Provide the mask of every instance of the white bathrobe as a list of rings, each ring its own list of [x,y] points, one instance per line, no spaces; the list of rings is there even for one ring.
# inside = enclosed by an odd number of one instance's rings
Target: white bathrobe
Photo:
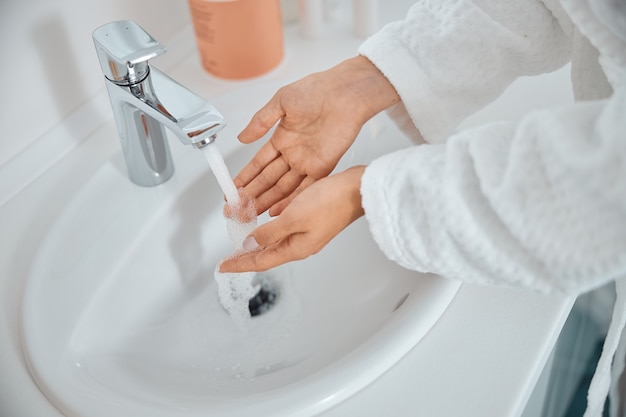
[[[623,368],[626,343],[622,343],[614,364],[612,360],[626,319],[626,0],[510,0],[433,0],[419,2],[411,8],[405,20],[389,24],[362,45],[359,53],[369,58],[392,83],[403,101],[389,112],[399,125],[421,145],[377,158],[365,171],[361,189],[366,217],[375,240],[388,257],[408,269],[431,272],[467,282],[525,287],[548,293],[579,294],[615,280],[618,298],[602,356],[590,389],[586,417],[599,417],[611,382],[611,365],[615,380]],[[455,131],[462,119],[494,100],[516,77],[551,72],[571,61],[575,104],[531,113],[519,123],[495,123],[464,131]]]

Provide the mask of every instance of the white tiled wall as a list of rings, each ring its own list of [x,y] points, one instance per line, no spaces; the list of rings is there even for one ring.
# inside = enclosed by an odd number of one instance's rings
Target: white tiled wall
[[[166,41],[190,23],[188,7],[186,0],[0,0],[0,167],[35,141],[88,100],[88,98],[104,89],[101,71],[95,55],[91,34],[96,27],[109,21],[126,19],[135,20],[159,41]]]

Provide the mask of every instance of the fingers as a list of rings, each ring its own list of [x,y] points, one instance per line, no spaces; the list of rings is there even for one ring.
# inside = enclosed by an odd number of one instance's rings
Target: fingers
[[[250,252],[244,254],[233,258],[224,259],[219,267],[220,272],[250,272],[248,271],[258,272],[265,271],[292,260],[281,244],[277,246],[263,249],[258,251]]]
[[[296,189],[295,189],[286,197],[272,205],[269,209],[270,216],[279,216],[283,211],[291,202],[294,198],[298,196],[301,192],[316,181],[316,179],[312,177],[305,177],[302,181]]]
[[[293,237],[289,222],[278,218],[256,228],[248,238],[244,242],[244,249],[251,251],[232,258],[225,259],[220,265],[220,272],[230,272],[263,271],[269,269],[293,259],[285,248],[289,247],[288,242]]]
[[[239,188],[238,191],[240,198],[239,204],[232,204],[226,201],[223,211],[224,216],[227,218],[234,219],[242,223],[248,223],[256,219],[257,215],[255,200],[247,194],[243,188]]]
[[[280,180],[256,199],[256,208],[258,213],[262,213],[264,212],[278,202],[284,199],[295,191],[306,177],[298,174],[294,171],[289,171],[279,179]]]
[[[237,137],[243,143],[250,143],[256,141],[268,132],[284,115],[277,92],[268,103],[255,114],[249,123]],[[269,140],[261,148],[250,162],[242,170],[235,178],[234,181],[237,187],[244,187],[265,169],[273,160],[281,155]]]
[[[258,197],[259,196],[272,187],[277,184],[282,177],[290,171],[290,167],[287,161],[283,157],[278,157],[273,160],[250,180],[245,186],[246,192],[250,195]]]
[[[269,151],[261,149],[255,157],[238,175],[235,179],[236,186],[240,187],[244,187],[247,194],[255,198],[257,213],[261,214],[274,205],[289,196],[298,188],[303,188],[302,183],[307,177],[292,170],[287,161],[279,155],[264,167],[260,167],[261,161],[267,160],[274,155],[273,151]],[[315,181],[311,179],[305,183],[305,186]],[[287,201],[283,206],[288,205]]]
[[[285,114],[280,103],[280,96],[281,90],[279,90],[266,105],[255,114],[249,123],[238,136],[239,141],[246,144],[256,141],[268,132]]]
[[[294,223],[289,219],[285,217],[279,217],[259,226],[253,230],[249,237],[253,237],[259,248],[271,246],[283,239],[287,236],[294,232]]]
[[[309,253],[298,251],[298,247],[303,243],[304,237],[299,234],[290,234],[277,244],[267,247],[260,247],[258,250],[246,253],[233,258],[224,259],[219,267],[220,272],[247,272],[251,271],[256,272],[265,271],[291,261],[303,259],[307,257]]]
[[[264,144],[253,158],[236,176],[233,181],[237,187],[245,187],[261,173],[272,162],[282,155],[275,149],[271,141],[269,141]],[[257,194],[248,193],[253,196]]]
[[[271,265],[265,268],[255,252],[250,252],[236,257],[224,259],[219,266],[219,271],[223,273],[259,272],[264,271],[271,268]]]
[[[288,262],[305,258],[318,252],[339,233],[354,221],[364,214],[361,203],[360,183],[365,166],[358,166],[311,184],[312,179],[306,178],[307,188],[286,207],[279,217],[255,229],[244,242],[243,247],[250,252],[241,254],[234,258],[224,261],[220,266],[220,272],[262,271]]]

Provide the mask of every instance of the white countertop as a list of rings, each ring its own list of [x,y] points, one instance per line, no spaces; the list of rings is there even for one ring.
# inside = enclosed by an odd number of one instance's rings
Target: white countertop
[[[323,414],[324,417],[369,416],[413,416],[418,415],[444,417],[462,416],[491,417],[519,417],[523,411],[571,306],[571,300],[537,295],[521,290],[466,285],[462,286],[446,312],[428,334],[408,355],[374,383],[347,401]]]
[[[424,415],[442,417],[450,416],[511,417],[520,415],[549,355],[571,306],[572,299],[544,296],[520,290],[463,285],[446,312],[420,343],[402,360],[375,382],[351,398],[323,414],[324,417],[344,416]],[[119,150],[117,139],[111,136],[112,122],[104,87],[101,93],[41,140],[42,147],[31,147],[0,169],[0,370],[0,416],[61,416],[34,385],[26,368],[19,341],[19,314],[21,294],[33,258],[43,237],[66,202],[81,184],[81,179],[93,173],[97,167]],[[314,71],[322,70],[354,54],[361,40],[350,36],[349,29],[338,29],[317,40],[305,40],[298,36],[296,28],[288,28],[286,35],[286,57],[284,62],[270,74],[253,80],[238,82],[218,80],[203,74],[193,47],[192,31],[188,28],[166,46],[179,60],[169,65],[168,74],[207,98],[241,88],[250,88],[263,83],[283,84]],[[519,96],[528,92],[527,85],[516,85],[489,110],[475,117],[469,124],[499,117],[502,113],[514,118],[526,110],[519,107]],[[565,85],[562,73],[535,82],[558,89]],[[525,103],[525,108],[550,104],[546,97]],[[66,186],[61,189],[53,188],[62,179]]]

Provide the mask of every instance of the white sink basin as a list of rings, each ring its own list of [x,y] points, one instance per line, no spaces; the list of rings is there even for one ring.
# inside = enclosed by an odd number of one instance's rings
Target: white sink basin
[[[99,168],[66,207],[41,246],[27,282],[23,303],[23,348],[32,373],[41,390],[67,416],[101,417],[220,416],[312,416],[338,403],[374,381],[420,341],[445,310],[458,288],[459,283],[402,269],[384,257],[370,237],[364,218],[355,223],[318,255],[267,272],[280,289],[279,301],[266,313],[251,320],[248,333],[241,333],[219,303],[213,273],[216,263],[232,251],[222,214],[222,194],[200,153],[171,141],[177,172],[169,182],[157,188],[139,188],[126,178],[120,153]],[[232,138],[267,95],[250,102],[251,92],[232,94],[214,103],[231,124],[217,141],[232,172],[238,171],[257,148],[238,146]],[[365,162],[382,153],[408,144],[383,115],[368,124],[342,166]],[[243,98],[250,106],[247,111],[239,108]]]

